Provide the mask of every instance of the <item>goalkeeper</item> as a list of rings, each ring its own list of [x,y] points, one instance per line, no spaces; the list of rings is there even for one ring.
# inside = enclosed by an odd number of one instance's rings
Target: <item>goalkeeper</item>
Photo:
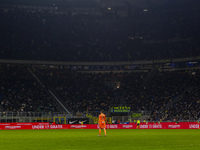
[[[104,129],[104,133],[106,137],[106,126],[105,121],[106,123],[106,117],[104,113],[103,115],[103,110],[100,111],[100,112],[98,124],[99,126],[99,135],[97,136],[101,136],[101,129]]]

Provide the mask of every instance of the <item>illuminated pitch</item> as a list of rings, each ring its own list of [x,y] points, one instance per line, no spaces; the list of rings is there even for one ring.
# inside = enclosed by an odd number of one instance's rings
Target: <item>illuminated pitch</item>
[[[189,150],[187,149],[195,150],[199,150],[200,144],[200,130],[196,129],[192,130],[170,129],[165,130],[159,129],[132,130],[130,129],[107,129],[107,136],[98,137],[98,129],[74,129],[58,130],[54,130],[0,130],[0,149],[3,150],[72,150],[70,149],[77,150],[93,150],[97,149],[108,150],[122,150],[126,149],[148,150]]]

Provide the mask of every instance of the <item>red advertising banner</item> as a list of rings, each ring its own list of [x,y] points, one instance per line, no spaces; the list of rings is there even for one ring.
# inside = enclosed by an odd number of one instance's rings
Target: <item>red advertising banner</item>
[[[42,123],[0,123],[0,130],[10,130],[29,129],[33,130],[46,129],[97,129],[99,128],[97,124],[87,124],[83,125],[77,124],[54,124],[44,123],[40,122]],[[156,123],[151,122],[147,123],[141,123],[140,125],[140,129],[199,129],[200,126],[198,122],[182,122],[178,123],[172,122],[166,122]],[[106,127],[108,129],[136,129],[136,125],[137,126],[135,123],[132,123],[128,124],[107,124]]]

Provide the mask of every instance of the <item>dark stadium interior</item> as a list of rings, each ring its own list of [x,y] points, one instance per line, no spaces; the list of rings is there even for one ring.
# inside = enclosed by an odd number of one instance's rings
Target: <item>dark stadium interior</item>
[[[20,1],[21,5],[17,5],[17,1],[10,0],[3,2],[0,11],[0,18],[2,21],[0,25],[1,31],[0,35],[1,41],[0,59],[15,59],[65,61],[126,61],[145,60],[186,57],[199,55],[200,50],[199,47],[200,30],[199,28],[200,12],[196,1],[193,2],[189,1],[177,0],[177,6],[175,2],[163,1],[163,4],[153,0],[144,1],[134,0],[135,1],[128,0],[124,1],[120,0],[116,1],[92,0],[61,1],[61,0],[53,2],[49,0],[44,1],[32,0],[28,6],[28,2]],[[14,2],[14,6],[10,5]],[[44,8],[44,3],[46,7]]]
[[[85,112],[89,112],[94,115],[102,109],[108,111],[111,105],[125,105],[130,106],[132,112],[149,112],[148,121],[169,121],[196,120],[200,119],[200,64],[200,1],[196,0],[173,0],[173,2],[166,0],[71,0],[1,0],[0,7],[0,112],[63,112],[66,108],[70,113]],[[62,103],[63,107],[58,104]]]

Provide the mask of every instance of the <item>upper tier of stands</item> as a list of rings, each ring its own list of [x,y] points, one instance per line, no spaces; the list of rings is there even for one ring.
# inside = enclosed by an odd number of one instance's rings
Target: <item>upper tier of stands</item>
[[[61,61],[88,61],[92,62],[103,61],[127,61],[178,58],[200,56],[200,46],[199,41],[200,35],[199,22],[200,18],[198,6],[194,3],[185,7],[177,5],[177,8],[172,7],[168,4],[166,7],[156,8],[150,7],[147,12],[143,7],[134,8],[134,5],[129,2],[121,8],[119,8],[113,4],[105,3],[102,2],[97,6],[89,5],[90,2],[86,3],[89,7],[83,9],[83,5],[66,7],[66,9],[46,7],[44,8],[23,6],[13,7],[5,5],[0,8],[0,18],[1,22],[0,27],[0,44],[1,48],[0,53],[0,59],[42,60]],[[110,10],[105,6],[109,5],[114,6]],[[66,5],[71,3],[66,1]],[[57,3],[62,2],[57,0]]]

